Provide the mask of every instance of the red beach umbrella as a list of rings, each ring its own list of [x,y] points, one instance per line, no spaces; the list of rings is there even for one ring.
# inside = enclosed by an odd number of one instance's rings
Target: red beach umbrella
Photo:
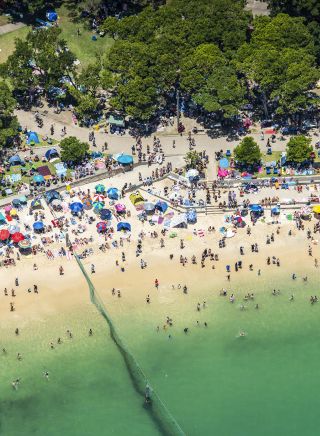
[[[22,233],[18,232],[17,232],[12,235],[11,234],[11,239],[14,243],[18,243],[23,240],[24,240],[24,235]]]
[[[1,230],[0,231],[0,240],[3,241],[7,240],[9,238],[10,234],[8,230],[7,229],[3,229]]]

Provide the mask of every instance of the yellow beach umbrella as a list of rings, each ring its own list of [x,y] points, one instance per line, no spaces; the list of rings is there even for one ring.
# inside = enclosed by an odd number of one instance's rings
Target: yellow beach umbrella
[[[315,205],[313,208],[313,212],[317,214],[320,214],[320,205]]]
[[[15,209],[11,209],[10,212],[11,217],[12,216],[16,216],[17,214],[17,210]]]

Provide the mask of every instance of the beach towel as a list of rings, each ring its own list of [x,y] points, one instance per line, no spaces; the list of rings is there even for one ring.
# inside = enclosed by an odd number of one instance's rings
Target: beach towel
[[[201,229],[199,230],[198,231],[198,236],[200,237],[204,237],[205,235],[205,231]]]

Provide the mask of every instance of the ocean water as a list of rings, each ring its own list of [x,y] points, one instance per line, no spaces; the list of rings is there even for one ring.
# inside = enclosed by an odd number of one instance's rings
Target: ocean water
[[[207,299],[207,309],[185,313],[182,306],[174,315],[174,327],[156,332],[154,317],[146,314],[144,306],[134,313],[115,316],[115,321],[124,340],[144,370],[152,385],[187,435],[251,436],[256,435],[319,435],[320,382],[319,377],[320,345],[320,302],[311,306],[309,296],[318,294],[319,274],[309,275],[308,283],[290,281],[279,273],[249,282],[245,277],[237,282],[237,298],[234,304],[216,293]],[[92,308],[86,313],[79,313],[66,323],[65,319],[56,320],[54,325],[33,331],[23,331],[20,338],[9,337],[0,344],[7,348],[9,354],[0,356],[0,435],[26,435],[158,435],[159,431],[142,405],[141,397],[135,392],[121,356],[110,338],[105,321]],[[63,344],[50,351],[49,343],[52,339],[52,331],[63,338]],[[253,288],[255,293],[255,301],[243,302],[243,296]],[[14,391],[9,383],[17,377],[22,377],[19,391]],[[64,333],[68,326],[72,329],[75,339],[69,340]],[[271,296],[272,288],[280,289],[280,296]],[[94,328],[94,337],[88,338],[88,327]],[[50,372],[49,382],[42,376],[45,369]],[[17,363],[16,352],[21,352],[23,360]],[[239,331],[246,331],[246,337],[239,337]],[[182,331],[186,325],[189,329],[188,335]],[[294,301],[288,301],[292,292],[295,296]],[[257,302],[260,309],[254,309]],[[242,302],[246,308],[240,309]],[[169,309],[164,307],[163,314]]]

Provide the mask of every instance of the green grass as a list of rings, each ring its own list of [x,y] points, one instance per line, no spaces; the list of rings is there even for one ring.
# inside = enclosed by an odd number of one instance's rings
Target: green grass
[[[97,55],[101,55],[107,52],[113,44],[113,39],[105,36],[101,38],[97,34],[97,41],[92,41],[91,37],[96,34],[88,30],[82,22],[78,23],[72,22],[68,10],[64,7],[58,8],[59,22],[59,26],[62,30],[62,36],[66,41],[70,49],[77,57],[81,61],[80,67],[84,67],[90,63],[95,61]],[[80,29],[80,36],[77,35],[77,30]]]
[[[0,15],[0,26],[2,26],[6,24],[10,23],[10,17],[9,17],[5,15]]]
[[[66,7],[62,7],[57,10],[59,17],[59,26],[62,31],[62,38],[65,39],[69,48],[76,56],[80,63],[80,68],[85,66],[95,61],[97,55],[101,55],[107,52],[113,44],[113,38],[102,37],[97,36],[97,41],[92,41],[91,37],[95,34],[88,30],[83,22],[76,23],[71,20],[70,13]],[[4,35],[0,35],[0,63],[5,62],[14,49],[14,43],[16,38],[24,39],[31,28],[26,26]],[[80,29],[80,36],[77,35],[77,29]]]
[[[15,39],[18,38],[24,39],[29,31],[31,29],[30,28],[26,26],[18,29],[12,32],[2,35],[0,35],[0,63],[4,63],[7,59],[9,55],[13,52],[15,44]]]

